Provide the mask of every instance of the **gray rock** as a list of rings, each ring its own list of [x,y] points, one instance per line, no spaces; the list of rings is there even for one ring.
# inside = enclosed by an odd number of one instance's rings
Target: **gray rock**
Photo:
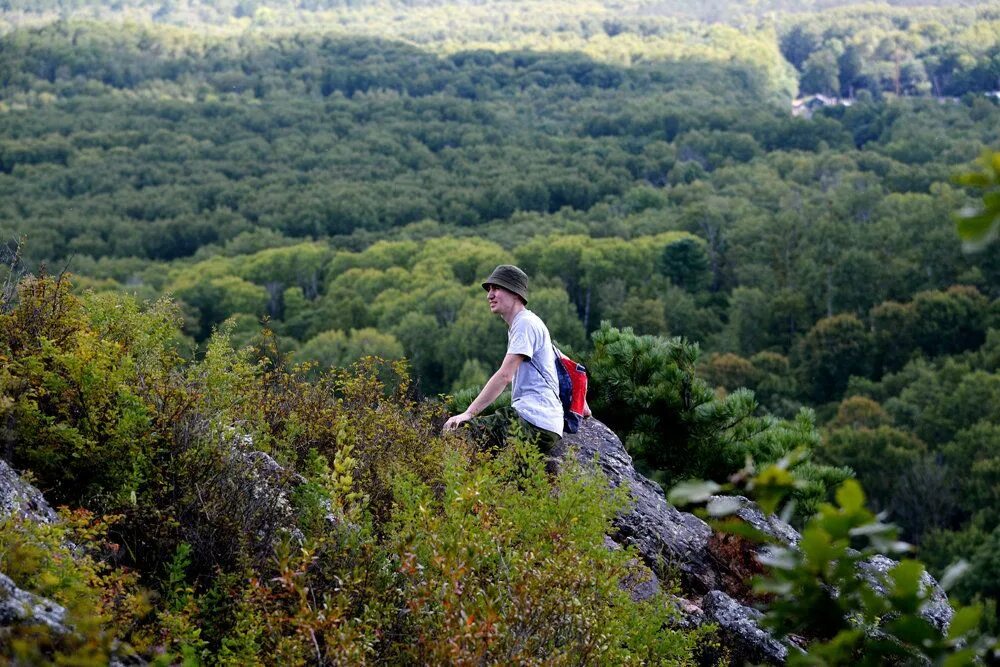
[[[702,609],[700,600],[696,602],[668,593],[668,597],[680,614],[679,620],[676,622],[676,626],[681,629],[694,629],[711,622],[707,617]]]
[[[22,480],[19,474],[15,471],[4,461],[0,459],[0,517],[5,517],[14,513],[38,523],[50,524],[57,520],[57,514],[48,504],[38,489]]]
[[[185,537],[193,544],[203,546],[213,553],[224,553],[236,535],[245,536],[252,544],[255,557],[263,563],[272,557],[274,544],[289,535],[294,540],[301,541],[302,537],[297,529],[292,494],[295,488],[306,481],[303,477],[287,470],[266,453],[252,449],[252,440],[245,436],[238,436],[228,443],[228,453],[214,477],[207,480],[199,495],[200,505],[197,509],[202,521],[192,521],[187,527],[190,534]],[[217,531],[219,526],[226,526],[225,536],[221,542]]]
[[[721,591],[712,591],[702,598],[702,608],[708,620],[718,625],[724,644],[730,651],[729,660],[734,664],[784,664],[787,658],[789,649],[770,635],[767,631],[759,627],[758,623],[763,614],[759,611],[741,604]]]
[[[621,588],[627,591],[634,602],[641,602],[651,599],[661,592],[661,582],[654,572],[643,564],[632,560],[629,565],[635,566],[635,570],[624,578],[620,583]]]
[[[579,433],[566,435],[551,453],[557,462],[562,461],[570,450],[575,451],[577,458],[585,464],[595,461],[607,478],[612,488],[627,484],[634,502],[632,510],[616,518],[614,522],[616,533],[612,536],[615,541],[626,546],[635,546],[646,564],[655,572],[668,568],[676,568],[685,589],[701,594],[718,588],[718,579],[706,548],[713,531],[706,523],[693,515],[679,511],[668,503],[660,486],[636,472],[631,458],[616,435],[600,421],[592,418],[584,421]]]
[[[733,514],[755,529],[779,542],[785,546],[796,546],[801,538],[800,533],[780,518],[774,515],[767,515],[751,500],[742,496],[711,496],[709,504],[709,509],[713,503],[723,502],[732,503],[739,508]]]
[[[929,597],[920,611],[920,615],[940,631],[945,632],[951,623],[954,611],[949,603],[945,592],[934,578],[925,571],[922,575],[921,583]],[[859,563],[860,574],[872,587],[878,593],[884,596],[888,594],[885,584],[890,570],[898,563],[885,556],[877,555]]]
[[[571,450],[583,465],[595,461],[613,488],[625,484],[631,492],[633,503],[631,510],[615,519],[613,540],[627,546],[635,546],[641,557],[654,572],[665,566],[679,572],[684,595],[696,598],[706,593],[700,606],[688,599],[676,598],[675,603],[681,614],[680,627],[690,628],[709,623],[717,623],[726,640],[730,655],[740,663],[746,660],[783,665],[788,649],[755,624],[761,613],[741,604],[719,589],[734,581],[743,582],[739,570],[720,560],[713,548],[713,531],[705,522],[689,513],[679,511],[668,503],[660,486],[635,471],[632,460],[619,439],[607,426],[595,419],[587,419],[577,434],[566,435],[552,453],[557,468]],[[760,517],[753,517],[753,505],[744,498],[746,514],[770,527],[759,511]],[[777,524],[770,529],[785,534],[784,528]]]
[[[0,629],[18,625],[44,625],[56,634],[67,634],[71,631],[65,624],[66,610],[54,602],[18,588],[10,578],[0,572]]]
[[[66,611],[63,607],[52,601],[18,588],[7,575],[0,573],[0,633],[6,628],[21,625],[43,625],[56,634],[66,634],[71,631],[65,624]],[[29,521],[46,524],[54,523],[58,518],[38,489],[27,483],[4,461],[0,459],[0,519],[14,514]]]

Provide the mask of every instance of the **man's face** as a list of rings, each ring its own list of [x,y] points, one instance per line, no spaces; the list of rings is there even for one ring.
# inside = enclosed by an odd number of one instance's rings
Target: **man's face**
[[[519,300],[517,296],[505,288],[492,284],[488,286],[487,295],[491,312],[503,316],[511,312]]]

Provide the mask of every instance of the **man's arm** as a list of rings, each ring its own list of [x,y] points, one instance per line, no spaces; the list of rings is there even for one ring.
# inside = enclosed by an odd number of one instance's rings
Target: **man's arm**
[[[521,363],[526,357],[519,354],[507,354],[500,367],[489,380],[477,396],[465,411],[448,419],[444,426],[444,430],[452,430],[477,415],[494,401],[512,381]]]

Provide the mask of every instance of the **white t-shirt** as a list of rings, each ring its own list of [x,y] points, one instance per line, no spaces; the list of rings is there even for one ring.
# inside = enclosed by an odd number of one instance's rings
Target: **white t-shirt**
[[[513,380],[512,395],[512,404],[518,415],[536,427],[562,435],[563,431],[563,409],[558,393],[558,380],[555,367],[556,359],[549,332],[540,318],[529,310],[524,309],[515,316],[509,329],[507,354],[518,354],[526,356],[529,360],[521,363]]]

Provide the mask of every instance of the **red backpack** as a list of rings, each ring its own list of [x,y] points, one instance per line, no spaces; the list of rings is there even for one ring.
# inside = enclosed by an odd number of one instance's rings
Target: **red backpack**
[[[583,365],[562,354],[558,349],[553,346],[556,356],[556,367],[559,385],[559,397],[563,406],[564,422],[564,431],[570,433],[577,433],[585,416],[589,416],[589,410],[586,399],[588,380],[586,369]]]

